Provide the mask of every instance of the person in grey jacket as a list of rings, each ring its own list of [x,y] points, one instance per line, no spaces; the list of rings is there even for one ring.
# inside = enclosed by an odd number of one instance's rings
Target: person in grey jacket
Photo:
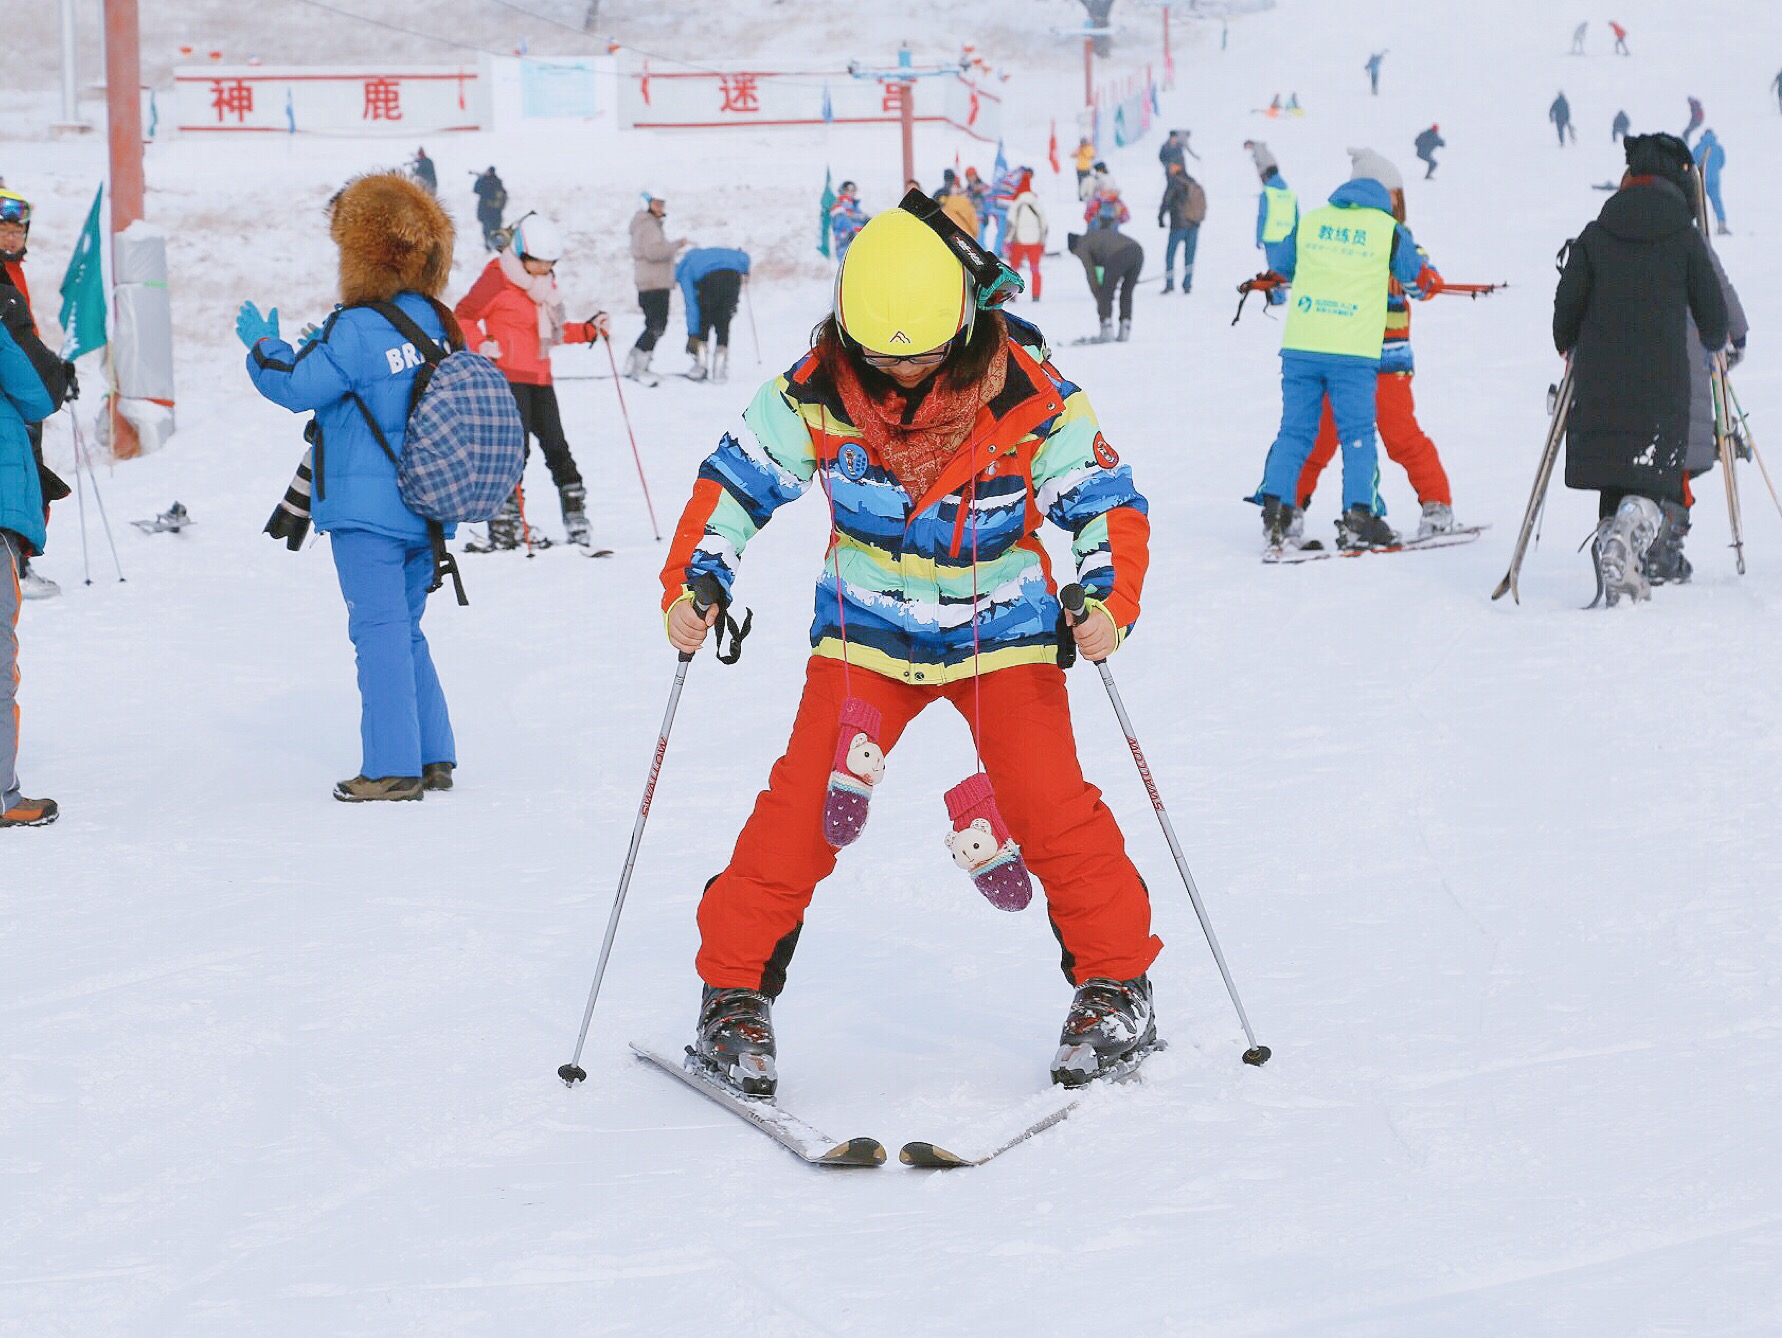
[[[1709,357],[1700,347],[1699,332],[1692,313],[1689,318],[1691,359],[1689,421],[1684,471],[1692,481],[1710,472],[1718,461]],[[1661,499],[1664,522],[1643,564],[1646,577],[1654,584],[1687,582],[1694,569],[1682,552],[1691,524],[1691,507]],[[1749,331],[1748,318],[1716,252],[1710,246],[1708,254],[1727,307],[1728,346],[1725,352],[1728,368],[1736,366],[1743,356]]]
[[[1067,248],[1083,265],[1090,290],[1096,300],[1100,326],[1099,334],[1092,342],[1127,341],[1130,336],[1134,288],[1142,268],[1144,256],[1142,246],[1135,240],[1111,228],[1093,229],[1085,234],[1068,234]],[[1116,291],[1120,302],[1120,322],[1118,335],[1114,335],[1112,317]]]
[[[630,225],[630,244],[640,305],[644,313],[645,327],[627,357],[623,375],[653,386],[660,380],[649,369],[654,347],[668,326],[674,261],[681,250],[690,244],[686,238],[671,241],[666,235],[664,224],[666,201],[662,196],[645,192],[645,207],[632,218]]]

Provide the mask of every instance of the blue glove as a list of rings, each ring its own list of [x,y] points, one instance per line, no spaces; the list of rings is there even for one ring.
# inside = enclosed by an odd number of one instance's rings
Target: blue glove
[[[277,339],[279,335],[278,312],[276,306],[263,316],[253,302],[244,300],[238,312],[235,329],[238,337],[246,348],[251,350],[260,339]]]

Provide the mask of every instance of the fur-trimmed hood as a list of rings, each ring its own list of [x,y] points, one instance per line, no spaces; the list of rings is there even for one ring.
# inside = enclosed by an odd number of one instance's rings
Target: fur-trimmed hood
[[[334,199],[330,215],[330,234],[340,251],[340,300],[344,304],[391,300],[399,292],[411,291],[435,298],[442,296],[449,278],[455,233],[451,219],[435,198],[413,179],[393,171],[354,177]]]

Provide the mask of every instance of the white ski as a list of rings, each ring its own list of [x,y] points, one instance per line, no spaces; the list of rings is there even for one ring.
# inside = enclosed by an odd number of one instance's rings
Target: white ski
[[[639,1056],[763,1132],[811,1166],[827,1167],[877,1167],[887,1160],[886,1150],[875,1138],[859,1137],[838,1141],[779,1106],[770,1098],[745,1096],[730,1086],[633,1040],[630,1047]]]
[[[983,1165],[994,1158],[1064,1120],[1080,1106],[1086,1092],[1098,1086],[1127,1082],[1138,1076],[1140,1067],[1151,1054],[1167,1048],[1167,1042],[1159,1039],[1081,1087],[1056,1089],[1049,1109],[999,1144],[976,1156],[959,1154],[932,1142],[912,1141],[904,1144],[900,1151],[900,1161],[909,1166],[927,1169],[951,1169]]]
[[[1270,549],[1264,552],[1262,559],[1265,565],[1289,565],[1331,558],[1354,558],[1377,554],[1387,554],[1449,547],[1474,542],[1489,524],[1459,528],[1421,538],[1407,538],[1394,545],[1348,549],[1313,547]]]

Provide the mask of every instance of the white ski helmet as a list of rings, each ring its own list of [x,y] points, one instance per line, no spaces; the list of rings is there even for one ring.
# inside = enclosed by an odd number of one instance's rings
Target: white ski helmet
[[[514,230],[512,246],[516,254],[523,258],[554,262],[562,258],[565,249],[562,234],[552,221],[533,212],[524,217]]]

